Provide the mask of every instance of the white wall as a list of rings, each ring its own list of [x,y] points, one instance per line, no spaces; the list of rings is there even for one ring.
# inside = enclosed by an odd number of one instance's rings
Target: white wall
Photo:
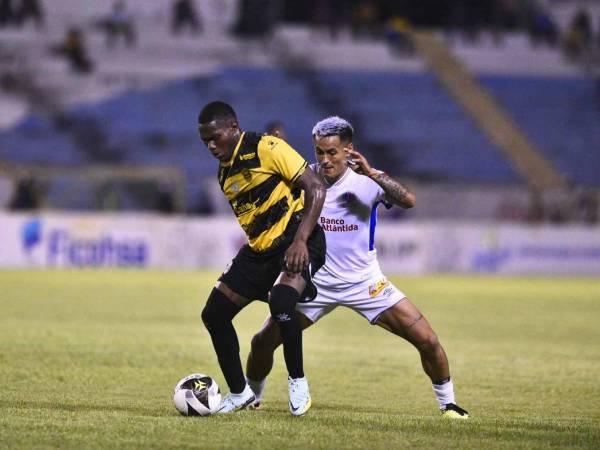
[[[245,241],[242,231],[234,219],[207,219],[150,215],[70,214],[0,214],[0,268],[40,268],[119,267],[174,269],[223,269]],[[435,272],[554,275],[600,275],[600,227],[564,226],[527,226],[492,223],[422,222],[409,223],[382,221],[377,225],[376,243],[382,267],[388,274],[422,274]]]

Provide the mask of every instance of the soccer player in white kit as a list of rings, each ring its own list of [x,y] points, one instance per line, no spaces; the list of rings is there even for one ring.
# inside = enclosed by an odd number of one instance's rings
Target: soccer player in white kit
[[[453,384],[450,377],[448,359],[435,333],[425,318],[403,293],[394,286],[381,272],[374,244],[374,236],[377,206],[382,203],[387,207],[394,205],[409,209],[415,205],[415,196],[409,189],[383,172],[372,168],[365,157],[353,147],[352,140],[354,131],[350,123],[335,115],[319,122],[312,128],[317,162],[310,167],[321,174],[327,182],[327,195],[319,220],[326,236],[326,262],[312,279],[319,293],[313,301],[297,304],[296,309],[299,322],[305,330],[338,306],[345,306],[359,313],[372,324],[376,324],[413,344],[419,352],[424,370],[431,380],[434,392],[443,416],[449,418],[467,418],[469,413],[455,404]],[[274,351],[282,342],[278,327],[269,316],[262,328],[253,338],[247,365],[247,381],[257,396],[255,406],[259,406],[264,390],[267,376],[272,368]]]

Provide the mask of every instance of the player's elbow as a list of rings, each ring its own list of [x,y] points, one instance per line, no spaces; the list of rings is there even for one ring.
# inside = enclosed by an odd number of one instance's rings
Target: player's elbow
[[[412,208],[417,205],[416,204],[416,197],[414,193],[410,192],[406,195],[402,206],[406,209],[408,209]]]

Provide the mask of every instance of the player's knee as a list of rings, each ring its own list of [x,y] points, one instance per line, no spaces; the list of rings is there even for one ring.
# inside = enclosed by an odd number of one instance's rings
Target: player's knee
[[[201,314],[202,320],[205,326],[209,331],[221,328],[232,322],[233,318],[241,308],[232,302],[220,291],[216,289],[213,289]]]
[[[281,343],[281,338],[276,325],[273,321],[271,325],[254,335],[251,341],[251,345],[252,351],[274,351]]]
[[[440,343],[437,336],[434,332],[429,333],[420,340],[418,344],[418,347],[421,352],[430,353],[437,352],[440,347]]]
[[[260,332],[259,332],[252,337],[251,342],[251,348],[252,352],[259,350],[259,351],[264,349],[265,348],[265,344],[264,340],[260,334]]]
[[[273,287],[269,301],[269,306],[272,318],[277,322],[286,322],[290,320],[295,312],[295,307],[300,297],[297,291],[289,285],[279,284]]]
[[[203,309],[201,315],[202,320],[206,328],[210,330],[210,329],[214,328],[215,320],[214,313],[207,303]]]

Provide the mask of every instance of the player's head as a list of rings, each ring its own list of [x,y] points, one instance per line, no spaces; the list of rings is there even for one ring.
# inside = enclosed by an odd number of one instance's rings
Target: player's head
[[[283,122],[276,120],[275,121],[269,122],[266,127],[266,133],[269,135],[275,136],[280,138],[284,140],[287,140],[287,135]]]
[[[329,181],[335,181],[344,173],[348,165],[347,161],[348,153],[353,147],[352,141],[354,132],[352,125],[346,120],[337,116],[332,116],[319,121],[314,127],[312,131],[313,141],[315,148],[316,158],[319,164],[322,175]]]
[[[218,159],[223,162],[229,161],[241,136],[236,114],[232,107],[227,103],[219,101],[214,101],[204,106],[198,117],[198,129],[202,140],[212,154]]]

